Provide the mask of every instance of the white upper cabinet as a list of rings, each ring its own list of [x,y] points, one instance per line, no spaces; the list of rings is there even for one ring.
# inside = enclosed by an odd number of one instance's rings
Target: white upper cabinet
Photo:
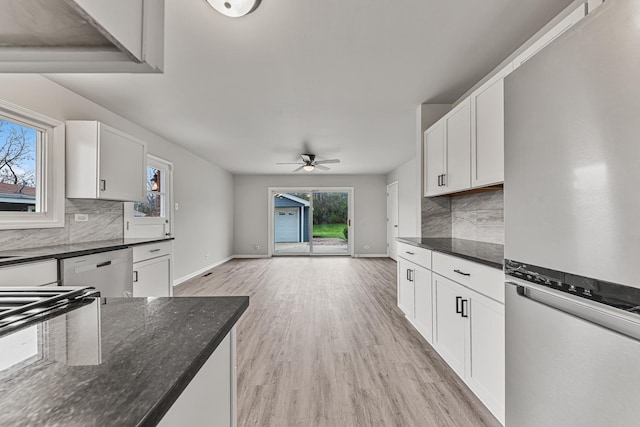
[[[163,71],[164,61],[164,0],[22,0],[13,2],[12,6],[4,9],[0,17],[0,26],[6,36],[0,48],[0,72],[128,72],[158,73]]]
[[[454,192],[464,190],[470,188],[470,151],[471,129],[470,100],[466,99],[445,116],[446,131],[445,129],[447,153],[447,169],[443,182],[443,186],[447,192]]]
[[[425,181],[424,186],[425,196],[431,196],[443,193],[441,183],[446,171],[446,146],[445,137],[444,120],[442,119],[424,132],[425,156],[424,163],[426,167],[424,177]]]
[[[520,54],[516,58],[513,62],[514,69],[516,69],[527,61],[558,37],[586,16],[586,4],[580,4],[577,8],[529,47]]]
[[[513,69],[513,63],[509,65],[499,72],[471,95],[471,187],[475,188],[504,182],[504,79]]]
[[[424,188],[426,197],[451,193],[468,189],[470,185],[470,149],[471,127],[470,100],[466,99],[425,132],[424,137],[425,150],[424,148],[425,179]]]
[[[66,197],[72,198],[100,199],[126,201],[144,201],[146,197],[146,164],[147,150],[146,143],[97,121],[68,121],[66,128]]]

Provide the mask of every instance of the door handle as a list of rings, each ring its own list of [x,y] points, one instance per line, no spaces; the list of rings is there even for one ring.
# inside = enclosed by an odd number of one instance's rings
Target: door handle
[[[461,270],[455,269],[454,272],[464,276],[470,277],[469,276],[472,274],[463,272]]]
[[[100,190],[102,191],[106,191],[106,181],[105,179],[101,179],[100,182]]]
[[[406,271],[406,278],[409,282],[410,280],[410,271],[408,268]]]
[[[95,266],[98,268],[103,267],[111,265],[112,262],[110,261],[107,261],[100,263]]]
[[[458,314],[462,314],[462,308],[460,306],[460,302],[462,299],[462,297],[461,296],[457,296],[456,299],[456,313]]]
[[[437,180],[437,185],[439,188],[442,184],[441,183],[441,179],[442,175],[438,175],[437,178],[438,182]]]
[[[463,318],[467,318],[469,317],[468,314],[467,306],[468,300],[466,299],[462,299],[461,310],[461,315]]]
[[[405,252],[410,255],[415,255],[415,253],[414,252],[406,251]]]
[[[138,282],[138,271],[133,271],[133,276],[134,274],[133,282],[135,282],[133,283]]]
[[[442,174],[442,186],[446,186],[446,174]]]
[[[161,250],[159,247],[158,249],[153,249],[148,251],[151,253],[159,252]]]

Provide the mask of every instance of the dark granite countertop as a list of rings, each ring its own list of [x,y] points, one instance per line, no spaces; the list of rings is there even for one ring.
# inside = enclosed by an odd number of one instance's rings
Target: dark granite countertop
[[[449,238],[427,238],[405,237],[399,237],[397,240],[404,243],[455,256],[496,268],[503,269],[504,259],[504,246],[502,245],[461,239]]]
[[[3,363],[0,369],[0,425],[5,426],[120,426],[155,425],[162,417],[235,324],[249,305],[249,297],[178,297],[174,298],[120,298],[106,299],[104,304],[94,303],[46,321],[0,337],[0,359]],[[7,346],[16,353],[16,337],[23,341],[31,335],[38,343],[36,355],[7,369]],[[97,305],[99,309],[100,327],[96,321]],[[97,363],[98,346],[101,354],[101,363]],[[77,326],[81,319],[82,327]]]
[[[0,251],[0,266],[54,258],[60,259],[97,253],[121,249],[134,246],[162,241],[166,241],[173,240],[173,237],[161,237],[157,238],[127,238],[78,243],[74,243],[50,246]]]

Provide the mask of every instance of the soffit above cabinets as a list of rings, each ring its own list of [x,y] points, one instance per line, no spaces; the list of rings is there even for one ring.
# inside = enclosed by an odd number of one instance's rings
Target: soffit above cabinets
[[[126,72],[157,73],[163,71],[164,29],[164,0],[5,0],[0,18],[0,72],[58,73],[89,72]]]

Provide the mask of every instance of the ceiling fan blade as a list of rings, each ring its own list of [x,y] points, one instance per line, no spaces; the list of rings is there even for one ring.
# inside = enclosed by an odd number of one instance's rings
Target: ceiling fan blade
[[[316,163],[314,166],[315,166],[315,168],[322,170],[330,170],[330,168],[324,166]]]
[[[287,163],[279,162],[281,163],[276,163],[276,165],[303,165],[307,163],[296,162],[288,163]]]
[[[292,172],[297,172],[301,170],[306,165],[303,165],[293,170]]]
[[[331,159],[327,160],[322,160],[315,162],[316,165],[321,164],[327,164],[336,163],[340,163],[340,160],[338,159]]]

